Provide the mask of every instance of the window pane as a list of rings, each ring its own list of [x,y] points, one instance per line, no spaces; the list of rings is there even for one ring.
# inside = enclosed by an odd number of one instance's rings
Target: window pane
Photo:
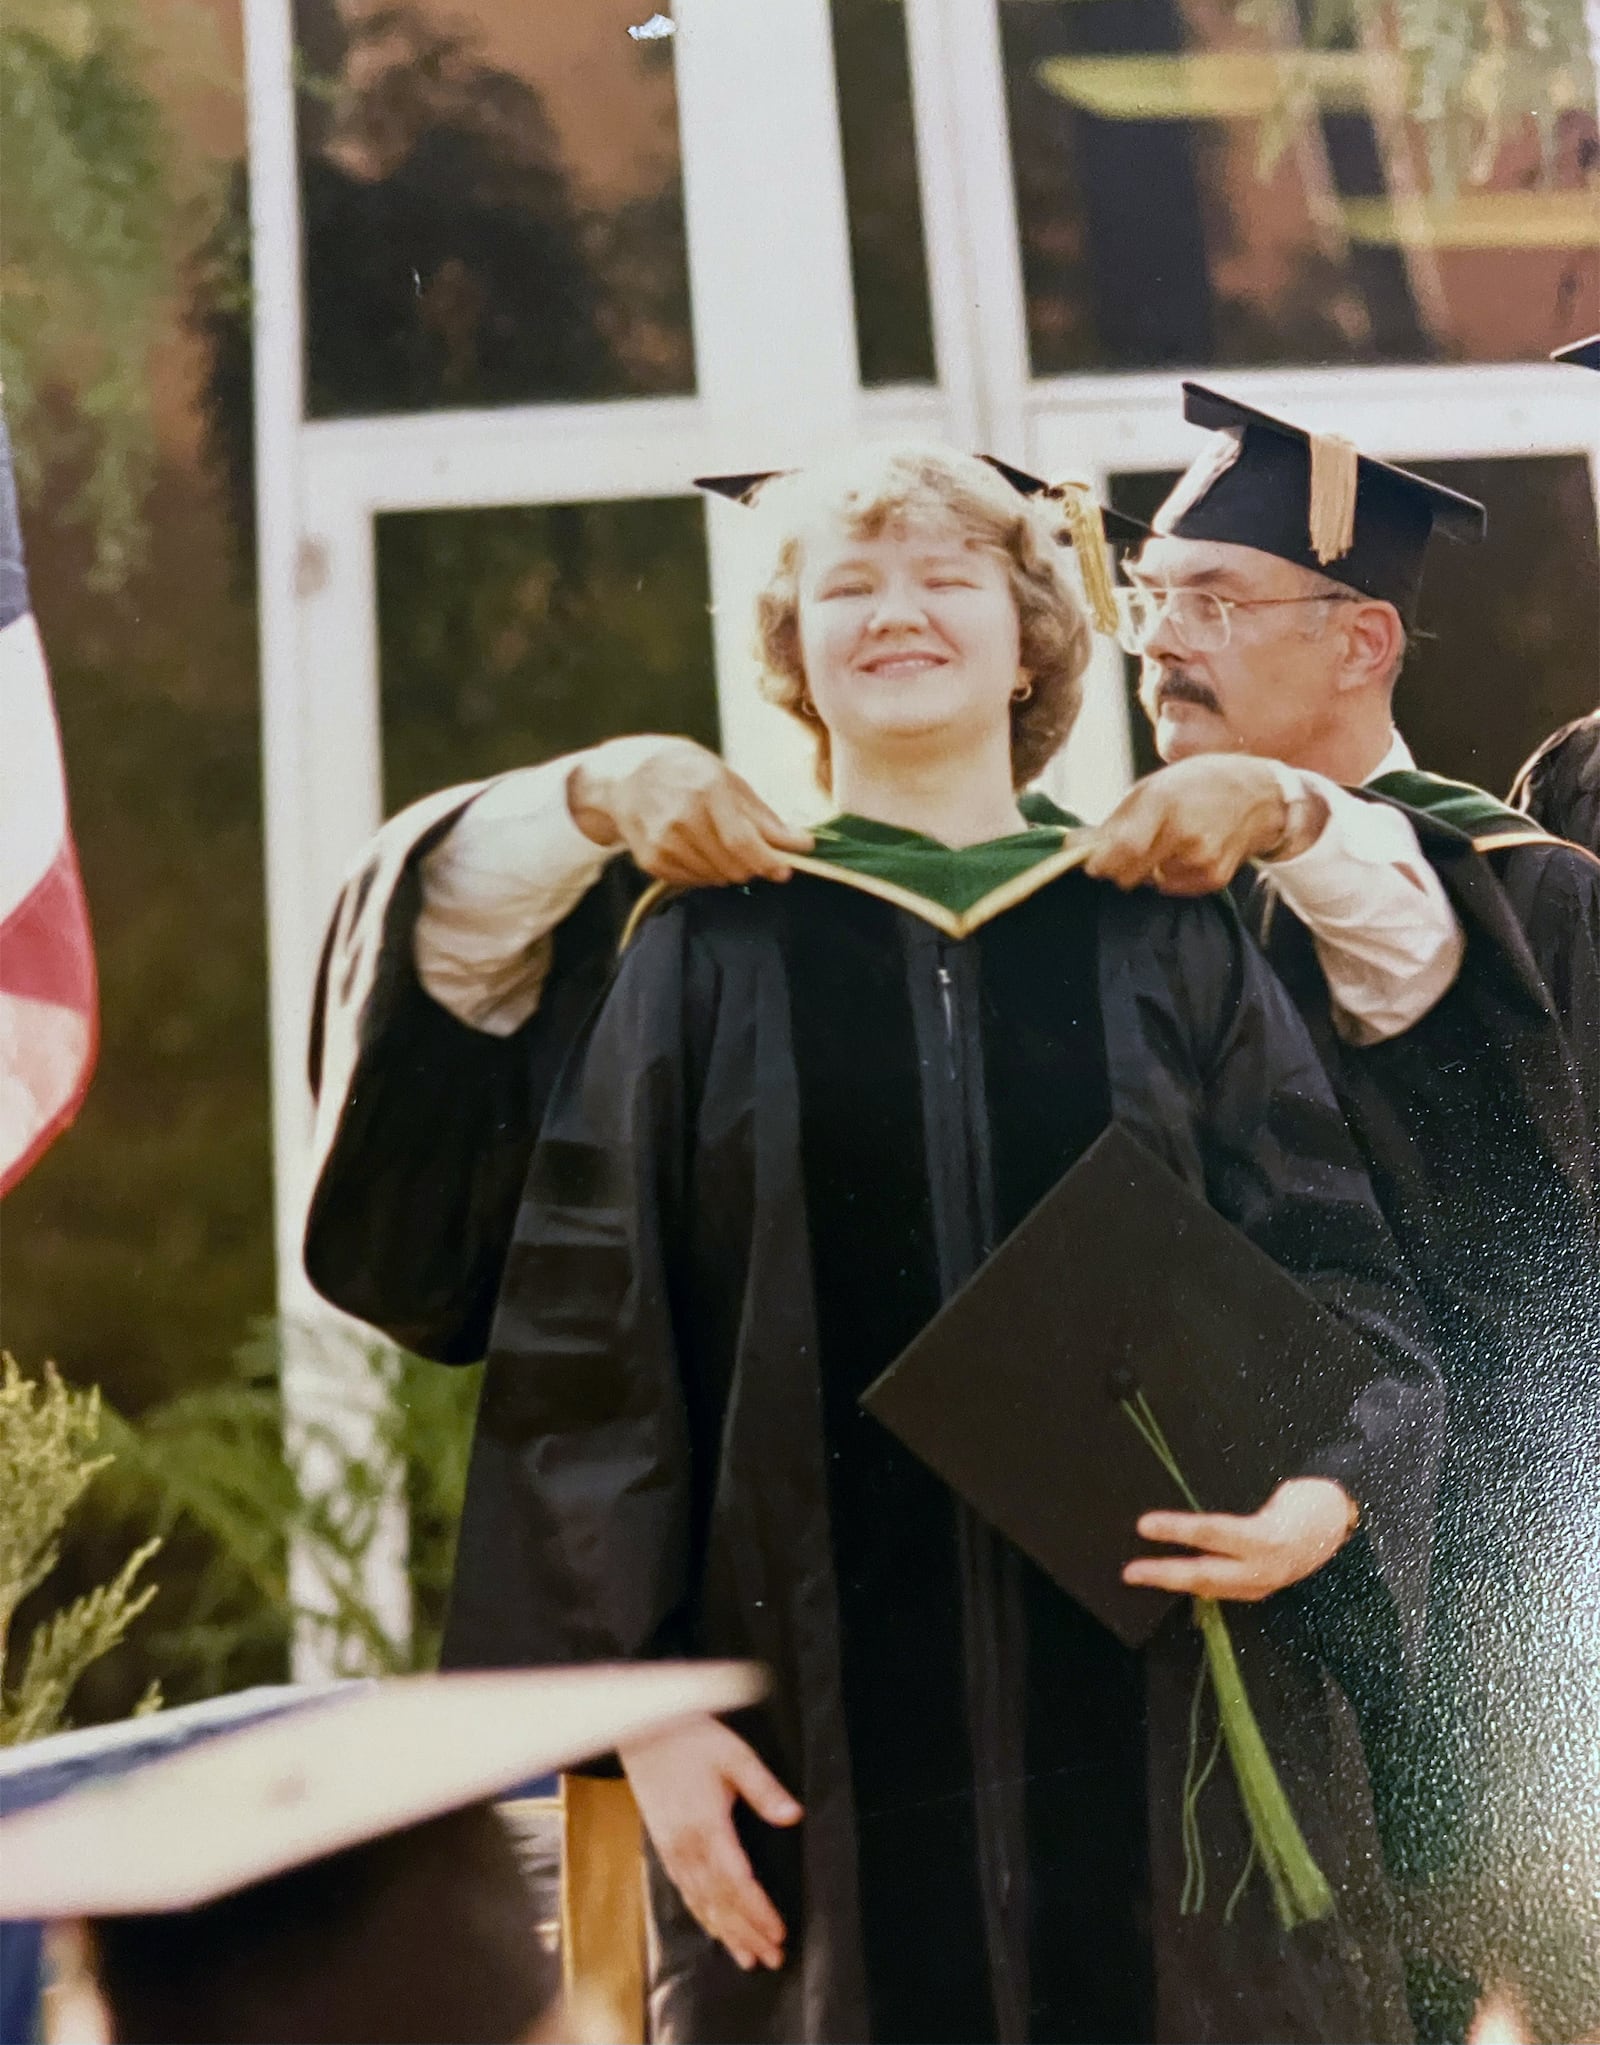
[[[294,0],[303,85],[298,105],[306,305],[307,411],[314,417],[691,391],[693,371],[671,39],[635,41],[625,31],[644,17],[634,0],[549,0],[524,8],[490,0]]]
[[[832,0],[832,29],[850,231],[860,377],[866,386],[934,381],[935,373],[903,0]]]
[[[1412,645],[1397,693],[1397,717],[1422,763],[1437,772],[1478,783],[1502,795],[1532,748],[1556,726],[1595,709],[1600,671],[1600,618],[1594,598],[1600,579],[1595,503],[1586,461],[1573,456],[1415,464],[1419,472],[1487,503],[1489,535],[1480,547],[1438,546],[1429,564],[1422,602],[1424,636]]]
[[[1479,546],[1436,543],[1428,561],[1421,603],[1421,633],[1414,637],[1396,694],[1396,720],[1423,768],[1504,794],[1523,760],[1553,728],[1594,709],[1600,661],[1600,618],[1593,599],[1600,572],[1594,499],[1584,458],[1565,456],[1407,464],[1421,473],[1485,502],[1489,516],[1488,538]],[[1141,474],[1115,478],[1112,495],[1116,508],[1149,520],[1177,476]],[[1158,764],[1137,696],[1137,663],[1129,661],[1130,715],[1138,774]]]
[[[1000,0],[1033,366],[1039,375],[1091,368],[1540,358],[1563,340],[1600,324],[1600,224],[1591,190],[1597,150],[1593,115],[1570,111],[1555,124],[1551,187],[1541,186],[1539,142],[1525,129],[1507,140],[1486,183],[1449,196],[1431,180],[1426,135],[1387,111],[1374,49],[1303,52],[1290,4],[1276,45],[1219,0]],[[1305,85],[1298,115],[1284,114],[1286,64]]]
[[[681,733],[715,747],[718,731],[702,506],[693,500],[671,500],[394,514],[377,520],[377,558],[386,810],[392,812],[432,789],[534,763],[627,731]]]
[[[1167,472],[1142,472],[1113,476],[1108,496],[1113,507],[1148,524],[1182,471]],[[1125,656],[1129,702],[1129,724],[1134,775],[1140,778],[1162,764],[1154,746],[1151,727],[1138,701],[1139,662],[1135,657]]]

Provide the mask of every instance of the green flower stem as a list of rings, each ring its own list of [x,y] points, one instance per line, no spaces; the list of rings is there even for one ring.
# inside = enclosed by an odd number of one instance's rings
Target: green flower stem
[[[1217,1601],[1197,1597],[1191,1601],[1218,1704],[1219,1723],[1251,1832],[1254,1853],[1267,1872],[1280,1922],[1287,1929],[1328,1916],[1335,1908],[1332,1892],[1306,1843],[1276,1771],[1248,1697],[1222,1609]],[[1215,1758],[1199,1766],[1198,1720],[1191,1724],[1190,1760],[1185,1790],[1183,1821],[1186,1873],[1183,1909],[1198,1912],[1205,1894],[1196,1805]],[[1124,1413],[1194,1511],[1202,1511],[1142,1390],[1120,1401]],[[1230,1917],[1249,1869],[1227,1906]]]
[[[1268,1875],[1280,1920],[1286,1930],[1330,1915],[1334,1908],[1333,1894],[1305,1841],[1269,1753],[1243,1682],[1231,1637],[1218,1602],[1197,1597],[1193,1603],[1218,1701],[1220,1723],[1257,1850]]]

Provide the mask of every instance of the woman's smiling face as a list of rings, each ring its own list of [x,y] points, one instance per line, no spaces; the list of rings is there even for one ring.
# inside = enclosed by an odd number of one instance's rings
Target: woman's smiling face
[[[810,695],[837,748],[876,754],[908,746],[921,753],[968,746],[1009,728],[1012,695],[1019,685],[1019,621],[1006,560],[1000,550],[975,541],[953,520],[923,517],[895,519],[867,538],[836,517],[821,521],[802,535],[798,591],[800,646]]]

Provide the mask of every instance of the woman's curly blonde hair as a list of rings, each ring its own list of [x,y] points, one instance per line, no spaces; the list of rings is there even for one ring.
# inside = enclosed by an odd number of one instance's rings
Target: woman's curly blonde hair
[[[1019,622],[1020,664],[1032,691],[1011,709],[1013,783],[1018,789],[1035,779],[1068,738],[1081,706],[1083,677],[1092,645],[1091,627],[1065,568],[1049,503],[1024,497],[983,460],[941,448],[911,445],[868,449],[836,462],[775,479],[762,488],[758,512],[777,526],[774,568],[756,603],[763,695],[802,723],[815,740],[817,777],[824,791],[831,790],[831,737],[812,707],[802,659],[798,589],[803,527],[820,516],[838,516],[855,536],[871,540],[899,520],[952,522],[972,541],[997,549],[1005,558]]]

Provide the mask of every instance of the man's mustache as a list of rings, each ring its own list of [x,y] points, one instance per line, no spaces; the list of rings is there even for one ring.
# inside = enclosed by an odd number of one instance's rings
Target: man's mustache
[[[1221,705],[1214,692],[1206,685],[1180,670],[1162,669],[1154,683],[1145,690],[1153,714],[1158,714],[1169,702],[1187,703],[1220,715]]]

